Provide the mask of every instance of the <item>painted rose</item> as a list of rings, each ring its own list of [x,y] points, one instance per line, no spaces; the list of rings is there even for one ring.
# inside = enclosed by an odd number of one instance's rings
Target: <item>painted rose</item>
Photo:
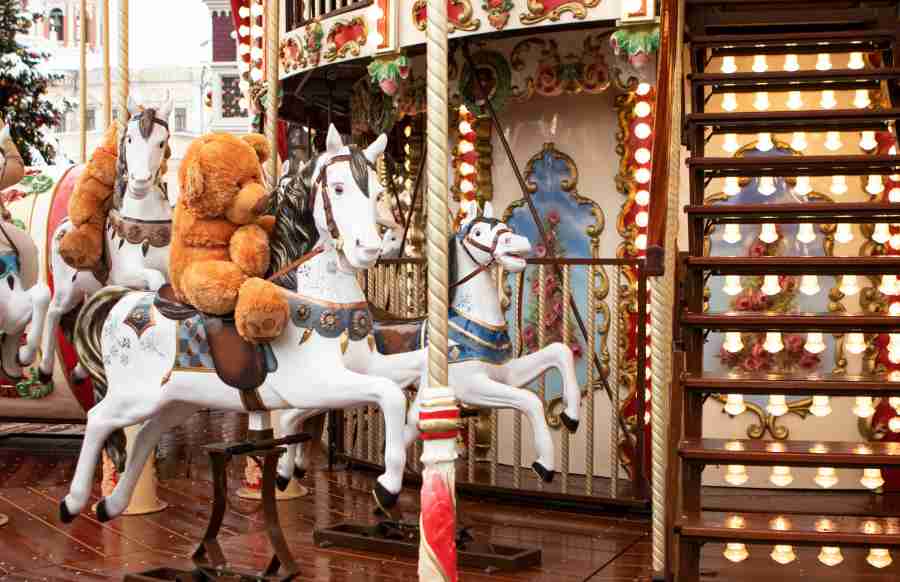
[[[523,337],[526,343],[530,345],[535,341],[536,337],[536,331],[533,326],[529,325],[524,328],[523,333]]]
[[[534,252],[536,257],[541,257],[541,258],[546,256],[546,248],[543,244],[539,244],[534,247]]]
[[[742,294],[741,296],[737,297],[734,303],[735,309],[739,311],[746,311],[750,310],[752,306],[750,296],[746,294]]]
[[[797,354],[803,351],[804,341],[803,336],[796,334],[792,334],[783,336],[783,341],[785,348],[788,353]]]
[[[583,355],[583,349],[581,345],[577,342],[572,342],[569,346],[572,352],[575,359],[580,359]]]
[[[767,248],[765,244],[757,239],[750,247],[749,250],[749,256],[754,257],[759,257],[766,256]]]
[[[549,224],[554,225],[558,225],[560,221],[560,212],[556,209],[552,209],[548,211],[546,218]]]
[[[820,358],[818,354],[814,354],[804,351],[800,358],[798,363],[800,367],[807,370],[817,368],[820,363]]]

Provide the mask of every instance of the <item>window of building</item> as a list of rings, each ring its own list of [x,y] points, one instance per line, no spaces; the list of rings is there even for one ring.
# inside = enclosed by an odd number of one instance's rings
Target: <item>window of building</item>
[[[239,77],[235,76],[223,76],[221,81],[222,93],[222,118],[228,118],[247,117],[247,110],[241,107],[241,102],[242,96],[239,84]]]
[[[187,121],[187,115],[186,108],[175,108],[174,130],[180,132],[186,131]]]
[[[59,8],[55,8],[50,11],[49,18],[49,25],[50,37],[52,40],[56,40],[63,43],[65,39],[64,16],[63,10]]]
[[[86,131],[94,131],[96,127],[96,108],[89,108],[86,113]]]

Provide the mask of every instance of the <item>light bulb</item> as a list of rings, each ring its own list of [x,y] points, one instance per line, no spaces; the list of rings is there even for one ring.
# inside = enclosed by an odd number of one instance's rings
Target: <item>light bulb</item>
[[[875,195],[881,193],[884,189],[883,177],[880,175],[869,175],[867,181],[865,189],[868,194]]]
[[[743,399],[743,396],[738,394],[728,394],[726,397],[726,403],[724,407],[725,412],[732,416],[736,416],[741,414],[746,411],[746,406]]]
[[[734,563],[739,563],[747,559],[749,554],[744,543],[727,543],[723,555],[725,558]]]
[[[820,71],[826,71],[832,69],[830,54],[826,53],[820,53],[817,58],[816,69]]]
[[[866,343],[864,334],[860,333],[852,332],[846,334],[845,339],[844,347],[850,354],[860,354],[864,352],[866,348]]]
[[[262,48],[258,46],[253,46],[250,50],[250,54],[252,59],[257,60],[262,59],[264,55],[264,52]]]
[[[841,284],[839,289],[842,294],[846,296],[852,296],[860,292],[857,275],[848,275],[843,276],[841,280]]]
[[[765,73],[768,69],[767,63],[765,55],[754,55],[752,67],[752,71],[756,73]]]
[[[768,480],[773,484],[779,487],[785,487],[791,484],[794,479],[789,466],[773,466]]]
[[[760,289],[765,295],[770,296],[776,295],[781,292],[781,288],[778,275],[765,275],[763,284]]]
[[[869,106],[871,102],[869,95],[868,90],[864,89],[856,89],[853,104],[857,108],[865,108]]]
[[[809,410],[815,417],[824,417],[832,413],[832,408],[830,404],[830,398],[827,396],[813,396],[811,405]]]
[[[804,345],[804,349],[809,353],[818,354],[823,352],[826,348],[823,333],[819,332],[809,332],[807,335],[807,339]]]
[[[645,139],[649,138],[652,132],[650,125],[644,122],[640,122],[635,126],[634,131],[635,135],[640,139]]]
[[[889,244],[893,249],[900,250],[900,233],[897,233],[892,235],[889,241]]]
[[[900,416],[895,416],[888,421],[888,427],[891,432],[896,433],[900,432]]]
[[[650,198],[649,190],[643,189],[636,192],[635,197],[635,201],[638,205],[643,206],[648,206]]]
[[[771,151],[774,147],[774,144],[772,140],[772,134],[768,132],[762,132],[758,134],[757,140],[756,149],[760,151],[765,152]]]
[[[835,241],[842,244],[846,244],[852,241],[854,237],[851,224],[847,223],[839,223],[837,226],[834,237],[835,237]]]
[[[261,81],[263,77],[263,73],[261,69],[255,67],[250,71],[251,80],[257,82]]]
[[[840,133],[836,131],[829,131],[826,135],[826,139],[824,143],[825,147],[831,151],[836,151],[842,148],[843,146],[841,139]]]
[[[820,288],[816,274],[815,275],[808,274],[801,277],[801,283],[799,287],[799,290],[806,295],[812,296],[820,292]]]
[[[743,344],[740,332],[726,332],[725,336],[725,340],[723,344],[723,348],[730,353],[739,353],[743,348]]]
[[[786,565],[792,562],[796,559],[796,556],[791,545],[775,545],[770,555],[773,560],[782,565]]]
[[[822,96],[820,102],[820,107],[824,109],[831,109],[835,107],[837,103],[834,90],[822,90]]]
[[[881,283],[878,290],[883,294],[888,295],[895,295],[900,294],[900,289],[898,289],[898,285],[897,276],[893,274],[884,274],[881,279]]]
[[[802,243],[806,244],[810,244],[816,240],[816,236],[813,225],[810,223],[801,223],[798,228],[797,236],[797,240]]]
[[[740,193],[741,189],[738,177],[732,176],[726,176],[723,191],[726,195],[730,196],[734,196]]]
[[[793,150],[798,151],[804,151],[808,146],[805,132],[793,132],[792,139],[790,146]]]
[[[873,404],[873,398],[868,396],[855,397],[855,405],[852,410],[855,415],[861,418],[867,418],[873,415],[875,411]]]
[[[775,182],[773,177],[769,176],[763,176],[759,178],[758,188],[758,192],[764,196],[769,196],[773,194],[776,190]]]
[[[651,87],[650,83],[642,82],[637,86],[636,92],[638,95],[643,96],[649,94]]]
[[[724,111],[731,112],[735,111],[737,108],[737,101],[735,93],[724,93],[722,99],[721,107]]]
[[[843,557],[839,547],[835,547],[823,546],[818,556],[818,560],[823,564],[830,567],[838,565],[843,561]]]
[[[244,55],[249,54],[251,53],[251,49],[249,45],[245,44],[240,44],[237,50],[240,55]]]
[[[900,302],[891,302],[891,303],[888,309],[888,314],[893,317],[897,317],[900,316]]]
[[[835,468],[831,467],[819,467],[813,481],[822,488],[830,488],[837,484],[838,479]]]
[[[866,561],[874,567],[880,569],[888,566],[892,563],[892,559],[888,549],[880,548],[871,548],[867,556]]]
[[[253,25],[251,28],[251,33],[253,37],[257,37],[258,38],[263,36],[264,32],[264,30],[262,26],[257,25]]]
[[[735,73],[737,70],[736,61],[734,56],[724,56],[722,60],[721,68],[721,72],[727,74]]]
[[[848,69],[861,69],[865,67],[865,63],[863,57],[863,52],[851,52],[848,64]]]
[[[802,95],[800,91],[790,91],[788,94],[788,98],[786,103],[787,107],[791,110],[798,110],[803,108],[803,102]]]
[[[761,227],[761,231],[758,238],[763,242],[769,244],[773,243],[778,240],[779,236],[775,224],[771,223],[764,223]]]
[[[893,334],[889,334],[888,353],[888,357],[891,362],[892,363],[896,364],[900,363],[900,334],[896,333],[891,333]]]
[[[474,149],[474,144],[467,140],[461,140],[458,147],[460,154],[466,154],[472,152]]]
[[[471,124],[467,120],[463,120],[458,124],[458,129],[461,134],[470,134],[473,130]]]
[[[240,108],[244,110],[248,109],[249,105],[249,101],[245,98],[241,98],[238,103]]]
[[[798,58],[796,54],[786,54],[783,68],[785,71],[794,72],[800,69],[799,64]]]
[[[891,189],[888,193],[888,201],[894,203],[900,202],[900,188],[895,187]]]
[[[741,279],[739,275],[725,275],[725,282],[723,288],[723,292],[730,296],[734,296],[740,294],[743,289],[741,283]]]
[[[793,188],[794,193],[800,196],[805,196],[811,192],[812,190],[809,176],[797,176],[795,185]]]
[[[264,9],[262,5],[258,3],[255,3],[251,6],[250,11],[251,9],[251,14],[256,17],[262,16]]]
[[[770,395],[768,399],[768,403],[766,407],[767,412],[773,416],[778,417],[788,413],[788,408],[786,402],[786,397],[783,395]]]
[[[645,250],[647,245],[647,234],[639,234],[635,239],[635,246],[640,250]]]
[[[864,151],[869,152],[877,148],[877,142],[875,138],[875,131],[861,131],[861,138],[859,142],[859,147]]]
[[[766,337],[763,346],[764,349],[770,353],[774,354],[784,350],[784,345],[782,340],[782,336],[780,332],[770,332],[766,332]]]
[[[650,181],[651,173],[649,169],[645,167],[641,167],[635,170],[634,175],[636,181],[641,184],[646,184]]]
[[[650,161],[651,153],[649,149],[644,147],[641,147],[636,150],[634,154],[635,161],[641,164],[646,164]]]
[[[250,10],[248,6],[241,6],[238,11],[241,19],[245,19],[249,17],[250,15]]]
[[[874,228],[872,236],[872,240],[877,243],[882,245],[889,241],[891,236],[889,225],[886,223],[877,223]]]
[[[882,476],[880,468],[864,468],[862,478],[861,476],[860,483],[869,490],[874,490],[880,488],[885,482]]]
[[[753,104],[755,109],[761,111],[766,111],[769,107],[769,97],[767,92],[756,92]]]
[[[470,192],[474,190],[474,185],[470,180],[464,179],[460,181],[460,190],[463,192]]]
[[[830,188],[831,193],[837,196],[844,195],[848,190],[846,176],[840,175],[832,176],[832,182]]]
[[[460,174],[465,175],[469,175],[474,173],[475,169],[473,165],[467,162],[462,162],[459,167]]]
[[[727,465],[724,479],[729,484],[738,486],[744,484],[749,480],[749,476],[745,466],[741,465]]]
[[[250,28],[249,27],[245,25],[241,25],[238,29],[239,36],[244,37],[245,37],[249,36],[250,32]]]
[[[723,241],[730,244],[736,244],[742,240],[740,229],[740,225],[736,223],[730,223],[725,225],[723,236]]]
[[[740,147],[738,140],[737,134],[733,133],[729,133],[724,136],[723,148],[726,152],[734,154]]]

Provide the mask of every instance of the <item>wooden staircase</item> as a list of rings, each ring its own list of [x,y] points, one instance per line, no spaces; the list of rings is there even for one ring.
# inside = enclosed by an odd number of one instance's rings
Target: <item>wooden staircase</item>
[[[826,547],[832,557],[836,546],[874,549],[869,563],[884,563],[886,552],[900,551],[900,518],[829,515],[835,508],[822,505],[822,515],[779,513],[705,511],[700,487],[703,470],[709,465],[853,468],[900,467],[900,443],[883,443],[703,438],[703,406],[709,395],[767,395],[889,398],[900,395],[900,384],[875,375],[822,374],[804,375],[704,373],[704,351],[718,351],[722,341],[713,342],[716,333],[821,332],[835,341],[847,333],[900,333],[900,320],[887,314],[708,312],[709,277],[783,275],[858,275],[862,279],[900,273],[900,256],[837,257],[833,256],[709,256],[709,235],[727,224],[752,225],[900,223],[900,203],[888,202],[887,190],[865,202],[814,201],[795,203],[729,204],[709,199],[723,178],[822,176],[887,176],[900,174],[900,156],[884,154],[812,155],[707,155],[710,139],[729,133],[753,142],[752,134],[806,132],[896,132],[900,111],[900,37],[897,1],[810,0],[686,0],[686,34],[692,69],[688,77],[692,110],[684,116],[684,139],[691,155],[686,164],[690,180],[690,201],[685,209],[688,227],[689,253],[680,263],[682,285],[676,323],[682,337],[683,372],[672,393],[672,427],[679,439],[675,461],[680,490],[674,515],[672,550],[676,581],[700,581],[702,546],[718,543],[738,574],[749,544],[784,564],[792,560],[793,546]],[[801,92],[807,107],[795,109],[709,111],[724,95],[767,92],[773,103],[784,103],[790,92]],[[859,91],[885,95],[885,103],[856,108],[823,108],[816,106],[823,91]],[[824,52],[838,63],[827,71],[807,66],[799,70],[781,71],[788,54],[809,62]],[[719,72],[723,59],[732,57],[746,66],[734,71]],[[768,59],[766,69],[752,73],[746,63],[760,55]],[[863,68],[849,68],[854,52],[869,57]],[[716,579],[729,579],[729,570],[722,570]]]

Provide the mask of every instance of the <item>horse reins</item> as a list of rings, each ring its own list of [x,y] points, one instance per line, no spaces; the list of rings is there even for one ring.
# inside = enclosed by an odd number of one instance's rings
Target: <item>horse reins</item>
[[[320,170],[311,193],[311,198],[309,207],[314,209],[316,197],[321,193],[323,208],[325,214],[326,224],[337,249],[341,251],[342,243],[339,229],[334,218],[330,196],[328,192],[327,175],[327,169],[335,163],[348,162],[353,162],[353,153],[337,155],[331,158]],[[375,165],[363,156],[366,162],[367,166],[373,170],[377,171]]]
[[[448,289],[453,289],[462,285],[493,266],[497,260],[494,254],[499,243],[499,239],[504,234],[513,232],[508,228],[502,228],[497,231],[494,236],[490,247],[482,244],[470,237],[470,231],[476,222],[487,222],[487,219],[479,217],[474,220],[467,228],[461,243],[462,248],[473,262],[478,266],[471,272],[461,279],[450,285]],[[490,259],[488,262],[481,264],[476,260],[469,249],[469,245],[484,252],[488,253]]]

